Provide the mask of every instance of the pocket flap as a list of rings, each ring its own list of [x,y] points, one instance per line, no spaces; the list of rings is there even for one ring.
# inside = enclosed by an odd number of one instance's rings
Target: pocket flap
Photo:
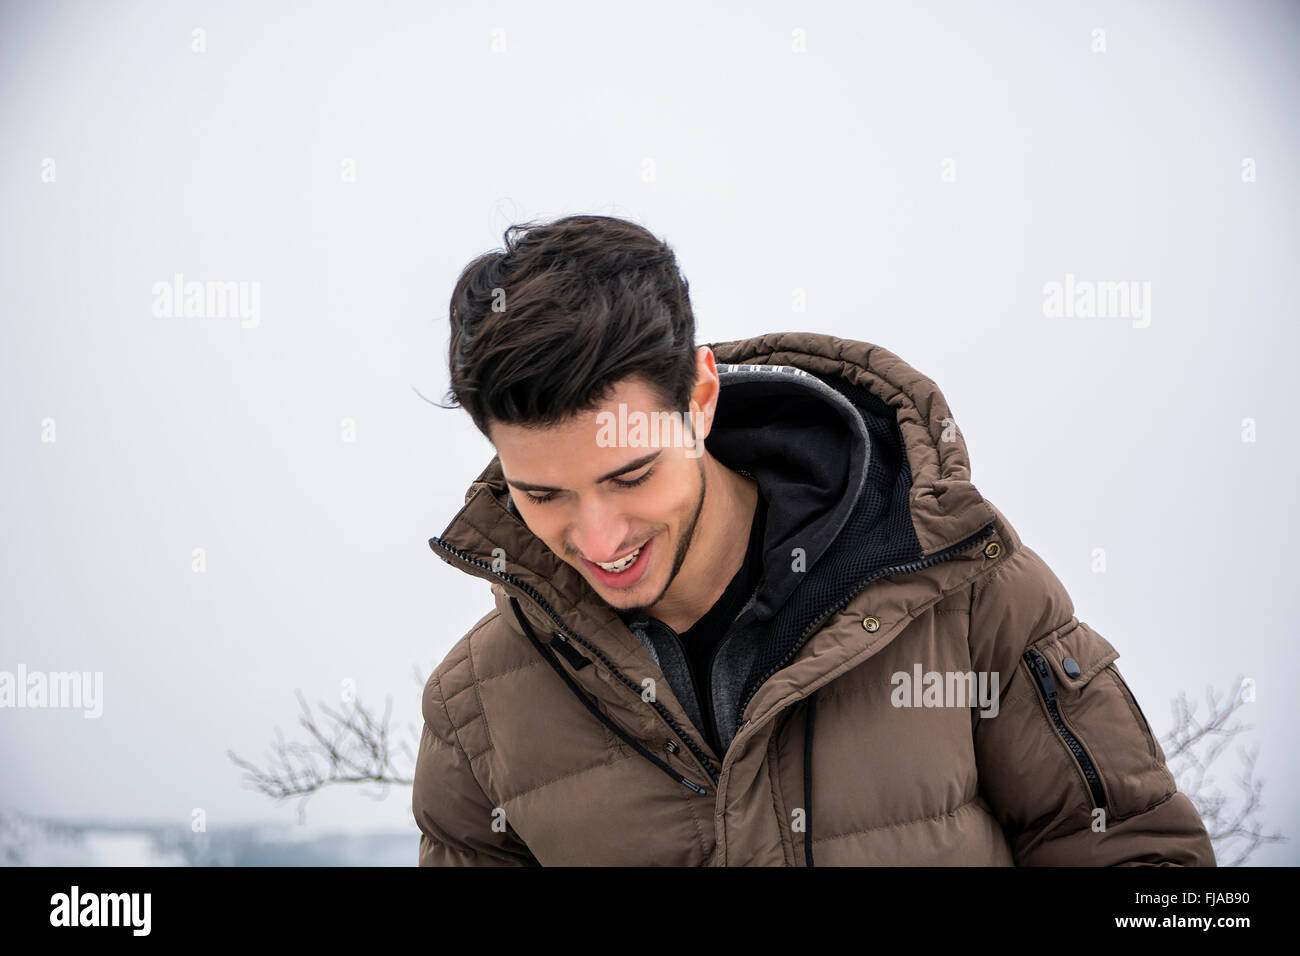
[[[1040,640],[1032,646],[1047,659],[1058,683],[1071,690],[1079,690],[1101,671],[1116,660],[1120,654],[1107,640],[1088,625],[1073,617],[1061,630]],[[1067,660],[1073,663],[1067,666]]]

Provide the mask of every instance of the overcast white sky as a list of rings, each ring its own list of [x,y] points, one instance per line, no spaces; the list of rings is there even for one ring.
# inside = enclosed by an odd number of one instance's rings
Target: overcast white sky
[[[396,737],[419,725],[422,677],[490,606],[488,586],[450,569],[428,549],[493,451],[463,413],[429,406],[446,392],[447,299],[459,270],[515,221],[588,211],[630,216],[671,242],[690,281],[702,344],[781,330],[819,331],[882,345],[940,383],[969,446],[974,482],[1068,586],[1079,614],[1118,647],[1121,669],[1159,734],[1169,728],[1171,698],[1256,680],[1245,743],[1258,744],[1266,826],[1294,839],[1257,852],[1254,863],[1297,862],[1300,771],[1296,757],[1297,465],[1295,265],[1300,258],[1296,115],[1300,10],[1288,3],[714,3],[312,3],[10,3],[0,13],[0,477],[0,669],[103,671],[104,714],[0,709],[0,807],[69,818],[188,820],[201,807],[210,826],[295,816],[242,786],[225,750],[258,759],[278,727],[295,738],[296,691],[334,704],[346,679],[372,704],[391,694]],[[259,283],[258,319],[157,316],[153,285],[184,278]],[[1147,319],[1044,315],[1044,285],[1075,280],[1151,283]],[[321,793],[308,807],[308,826],[412,827],[408,790],[377,802],[347,791]],[[1217,776],[1228,791],[1239,766],[1227,755]],[[1107,572],[1092,572],[1093,548],[1105,548]],[[206,572],[192,571],[193,549],[206,550]]]

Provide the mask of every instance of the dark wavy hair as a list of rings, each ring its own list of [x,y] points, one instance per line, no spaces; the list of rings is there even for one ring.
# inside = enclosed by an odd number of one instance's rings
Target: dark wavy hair
[[[546,223],[531,222],[509,226],[504,233],[505,247],[477,257],[463,269],[450,300],[449,407],[463,407],[486,438],[493,422],[545,428],[598,407],[624,378],[638,377],[654,390],[664,409],[686,412],[696,380],[695,329],[688,285],[669,246],[637,223],[607,216],[574,215]]]

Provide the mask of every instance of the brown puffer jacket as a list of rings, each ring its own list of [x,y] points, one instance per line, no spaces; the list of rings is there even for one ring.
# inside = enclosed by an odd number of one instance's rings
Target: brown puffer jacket
[[[1216,865],[1211,842],[1193,802],[1177,789],[1163,752],[1115,664],[1116,648],[1077,616],[1062,583],[971,482],[967,450],[937,385],[883,348],[819,334],[784,333],[713,345],[723,384],[707,448],[723,463],[756,478],[780,529],[785,494],[750,446],[809,448],[819,435],[837,436],[822,464],[840,462],[837,483],[808,517],[765,541],[766,590],[743,614],[714,663],[715,714],[725,753],[714,753],[699,730],[699,704],[681,675],[671,632],[631,625],[527,529],[515,510],[496,457],[470,486],[463,509],[430,545],[445,562],[491,583],[496,605],[450,651],[426,684],[413,798],[421,865]],[[799,436],[791,411],[821,417],[803,440]]]

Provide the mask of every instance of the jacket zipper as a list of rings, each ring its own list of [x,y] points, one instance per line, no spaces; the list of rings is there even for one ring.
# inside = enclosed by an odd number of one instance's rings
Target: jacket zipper
[[[640,698],[642,694],[642,688],[616,668],[600,650],[571,630],[540,593],[530,585],[507,572],[496,570],[490,563],[434,537],[429,541],[464,562],[483,569],[518,588],[546,612],[558,628],[556,637],[563,641],[572,641],[582,645],[594,654],[619,681],[629,688]],[[649,702],[673,732],[683,741],[713,782],[717,784],[720,773],[709,758],[692,738],[685,734],[658,700],[654,699]],[[693,781],[670,772],[674,779],[701,795],[708,793],[705,789]]]
[[[1094,800],[1095,807],[1103,809],[1106,805],[1106,799],[1097,770],[1076,736],[1065,725],[1058,706],[1058,691],[1046,659],[1037,651],[1031,648],[1022,655],[1042,693],[1055,728],[1065,742],[1081,768]]]
[[[843,597],[820,613],[804,631],[798,640],[779,662],[768,671],[744,700],[737,712],[736,721],[738,725],[750,701],[767,680],[787,666],[812,633],[832,614],[840,610],[868,584],[877,578],[894,573],[908,573],[926,568],[956,556],[993,533],[994,523],[990,523],[960,542],[924,558],[904,564],[878,569],[847,591]],[[748,720],[741,728],[748,725]]]

